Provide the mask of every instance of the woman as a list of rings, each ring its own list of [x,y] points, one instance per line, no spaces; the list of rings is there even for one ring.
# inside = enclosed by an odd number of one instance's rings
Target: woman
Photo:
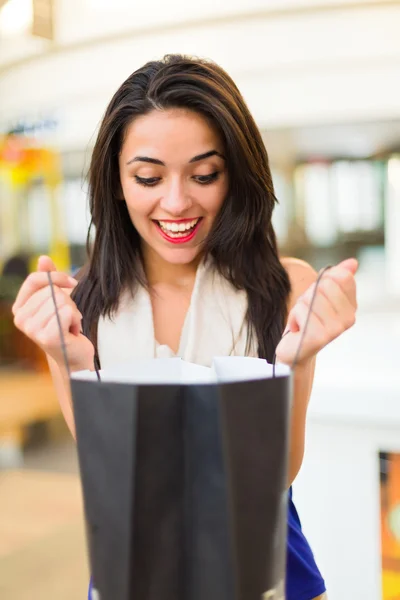
[[[308,264],[294,259],[280,259],[271,220],[275,199],[267,154],[259,132],[240,93],[228,75],[213,63],[180,56],[168,56],[163,61],[151,62],[131,75],[114,95],[104,117],[93,152],[90,173],[90,208],[95,234],[88,261],[77,282],[58,272],[48,257],[40,258],[38,272],[30,275],[22,287],[14,305],[15,324],[45,350],[65,418],[74,436],[73,411],[46,271],[52,273],[71,370],[94,369],[95,362],[104,368],[133,357],[179,356],[207,366],[216,354],[261,356],[271,362],[276,349],[278,362],[293,364],[314,289],[316,274]],[[295,478],[303,460],[306,410],[311,390],[316,353],[354,323],[356,307],[355,284],[356,260],[350,259],[326,272],[320,283],[294,375],[294,399],[291,429],[289,487]],[[290,498],[287,576],[287,600],[310,600],[323,595],[326,589],[302,530],[293,504]]]

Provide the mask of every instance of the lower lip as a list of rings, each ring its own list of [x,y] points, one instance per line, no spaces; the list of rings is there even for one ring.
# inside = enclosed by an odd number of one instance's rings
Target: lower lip
[[[198,222],[192,231],[188,235],[180,237],[174,238],[167,235],[161,227],[155,221],[154,223],[158,231],[164,239],[173,244],[183,244],[188,242],[192,240],[195,236],[198,230],[202,220],[200,218]]]

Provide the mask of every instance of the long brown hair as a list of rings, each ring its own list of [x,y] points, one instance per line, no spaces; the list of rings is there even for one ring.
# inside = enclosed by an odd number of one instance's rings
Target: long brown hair
[[[254,335],[258,342],[259,356],[271,361],[282,332],[287,314],[287,301],[290,290],[289,279],[279,259],[276,238],[271,221],[273,209],[276,201],[267,153],[259,131],[236,85],[223,69],[211,62],[178,55],[169,55],[162,60],[148,63],[128,77],[112,98],[100,127],[89,170],[89,195],[91,218],[87,244],[89,259],[73,297],[84,317],[83,331],[97,347],[97,323],[101,315],[112,317],[117,308],[122,290],[128,286],[134,290],[137,285],[146,285],[141,254],[141,240],[130,219],[125,202],[121,201],[118,160],[126,129],[135,118],[155,110],[173,108],[186,108],[201,114],[218,132],[224,142],[229,180],[229,190],[204,247],[205,254],[212,258],[217,269],[235,288],[245,290],[248,298],[248,320],[250,335]],[[90,240],[92,225],[95,229],[94,241]]]

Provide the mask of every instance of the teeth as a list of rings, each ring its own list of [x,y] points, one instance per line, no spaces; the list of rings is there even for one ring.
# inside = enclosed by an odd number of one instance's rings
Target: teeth
[[[161,228],[165,231],[175,233],[182,233],[188,231],[194,227],[199,220],[198,218],[184,223],[180,222],[172,222],[158,221]]]

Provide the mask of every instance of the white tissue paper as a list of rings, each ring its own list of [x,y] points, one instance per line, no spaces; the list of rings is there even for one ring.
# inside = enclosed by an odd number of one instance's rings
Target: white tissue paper
[[[214,357],[211,367],[206,367],[187,362],[179,358],[139,359],[99,371],[102,382],[114,382],[142,384],[190,384],[225,383],[273,378],[273,366],[263,359],[248,357]],[[74,379],[87,380],[97,380],[97,374],[92,371],[86,370],[71,374]],[[274,371],[276,376],[286,376],[291,372],[287,365],[277,364]]]

